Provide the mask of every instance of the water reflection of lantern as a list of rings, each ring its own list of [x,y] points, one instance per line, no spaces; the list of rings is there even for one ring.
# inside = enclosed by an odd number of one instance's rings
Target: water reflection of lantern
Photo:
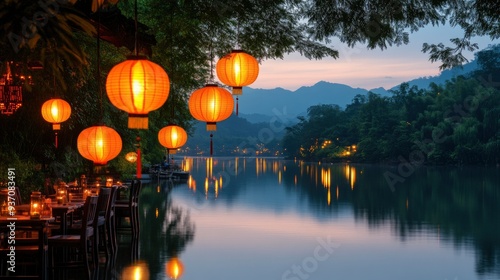
[[[166,275],[171,279],[179,279],[182,275],[184,271],[184,266],[183,264],[178,258],[174,257],[175,258],[171,258],[166,264]]]
[[[138,262],[134,264],[126,267],[125,267],[122,272],[121,279],[124,280],[149,280],[150,278],[149,269],[146,263],[144,262]]]
[[[30,217],[33,219],[38,219],[40,218],[43,205],[43,201],[42,199],[41,192],[32,192],[30,199]]]

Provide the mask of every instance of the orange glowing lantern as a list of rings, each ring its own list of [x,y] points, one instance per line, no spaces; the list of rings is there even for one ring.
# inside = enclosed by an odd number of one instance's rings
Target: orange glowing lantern
[[[219,87],[215,84],[207,84],[206,86],[193,92],[189,100],[189,109],[192,116],[196,119],[207,123],[207,131],[216,131],[216,123],[224,120],[231,116],[234,106],[234,101],[230,92],[223,88]]]
[[[138,155],[136,152],[130,152],[126,154],[125,157],[126,160],[131,163],[135,163],[137,161]]]
[[[187,139],[187,134],[185,130],[181,127],[176,125],[168,125],[160,130],[158,133],[158,139],[161,145],[168,149],[169,154],[175,154],[177,149],[181,147],[186,143]]]
[[[179,279],[182,275],[184,270],[184,266],[181,261],[177,258],[173,257],[175,258],[170,259],[166,264],[166,272],[167,276],[171,279]]]
[[[71,108],[68,102],[62,99],[54,98],[56,99],[51,99],[47,101],[42,105],[41,112],[44,119],[48,122],[53,124],[53,130],[60,130],[61,126],[59,125],[70,117],[71,113]]]
[[[55,98],[47,101],[43,104],[41,109],[42,117],[48,122],[53,124],[53,129],[55,132],[55,145],[57,149],[58,144],[57,131],[60,130],[61,126],[60,124],[65,121],[70,117],[71,113],[71,108],[68,102],[61,99]]]
[[[259,65],[257,60],[249,54],[241,50],[233,50],[231,53],[221,58],[217,63],[216,67],[217,75],[221,82],[229,86],[233,87],[233,95],[242,95],[242,86],[247,86],[253,83],[257,79],[259,72]]]
[[[106,165],[108,161],[116,157],[120,152],[122,148],[122,141],[120,135],[113,129],[103,125],[95,126],[84,129],[79,135],[77,139],[77,147],[80,154],[85,158],[94,162],[94,165]]]
[[[142,56],[131,56],[125,61],[113,67],[108,74],[106,82],[106,89],[108,97],[113,105],[129,114],[128,127],[136,129],[148,129],[148,113],[161,107],[168,98],[170,87],[169,79],[167,74],[162,67],[148,60]]]

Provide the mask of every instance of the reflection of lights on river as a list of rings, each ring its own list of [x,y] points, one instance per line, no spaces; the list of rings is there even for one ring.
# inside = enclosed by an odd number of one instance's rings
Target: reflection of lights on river
[[[145,280],[150,279],[149,274],[149,269],[146,263],[141,261],[132,265],[125,267],[122,272],[122,276],[121,279],[126,280]]]
[[[329,206],[331,202],[331,192],[330,188],[331,184],[331,169],[328,169],[322,168],[321,173],[321,181],[324,187],[327,188],[327,202]]]
[[[352,190],[354,189],[354,185],[356,180],[356,168],[352,166],[348,165],[346,165],[344,170],[345,172],[346,179],[347,179],[349,183]]]
[[[170,279],[179,279],[182,275],[184,270],[184,266],[182,262],[177,258],[173,257],[175,258],[171,258],[166,264],[165,267],[165,271],[167,275]]]
[[[211,157],[206,159],[206,177],[212,177],[213,167],[213,157],[212,159]]]
[[[192,175],[190,175],[187,182],[189,188],[193,190],[193,192],[196,192],[196,182],[193,178]]]

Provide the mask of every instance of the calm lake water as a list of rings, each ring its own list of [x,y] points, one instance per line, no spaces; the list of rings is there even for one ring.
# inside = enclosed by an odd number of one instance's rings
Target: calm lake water
[[[187,183],[152,182],[145,187],[141,195],[141,236],[139,246],[139,258],[147,268],[151,279],[167,279],[165,263],[175,257],[184,264],[182,279],[237,280],[272,279],[282,280],[325,279],[500,279],[500,168],[421,167],[414,170],[402,170],[395,167],[349,164],[344,163],[332,164],[308,163],[268,158],[185,158],[182,162],[185,169],[191,171],[191,177]],[[387,175],[398,180],[396,184],[388,184]]]

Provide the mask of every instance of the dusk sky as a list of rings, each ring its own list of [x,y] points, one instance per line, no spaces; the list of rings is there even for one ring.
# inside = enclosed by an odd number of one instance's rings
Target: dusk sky
[[[404,82],[418,77],[439,75],[440,62],[433,63],[428,60],[429,54],[421,53],[422,43],[443,43],[448,46],[453,46],[448,39],[462,36],[462,29],[447,27],[428,27],[410,35],[410,44],[390,47],[383,51],[379,49],[369,50],[363,45],[358,45],[353,48],[349,48],[335,40],[329,44],[339,51],[340,56],[338,59],[328,58],[321,60],[309,60],[297,53],[286,56],[283,60],[265,60],[260,65],[260,73],[258,79],[249,87],[269,89],[279,87],[294,91],[301,86],[310,86],[320,81],[345,84],[350,86],[371,89],[379,87],[390,88]],[[473,38],[479,45],[479,50],[486,48],[490,44],[498,43],[498,40],[492,41],[488,38]],[[464,53],[470,61],[474,58],[473,52]]]

